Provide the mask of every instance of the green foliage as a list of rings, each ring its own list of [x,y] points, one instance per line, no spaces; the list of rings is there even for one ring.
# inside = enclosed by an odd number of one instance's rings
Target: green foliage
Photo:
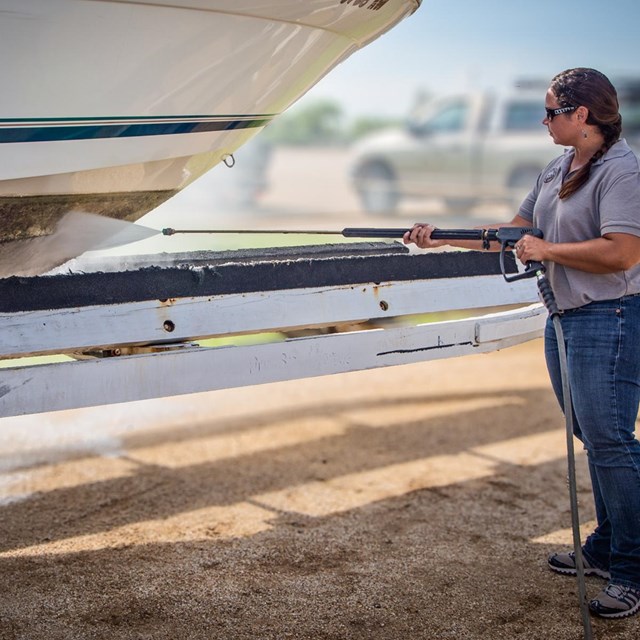
[[[385,128],[399,124],[398,120],[375,116],[361,116],[351,121],[347,120],[341,106],[335,102],[327,100],[320,100],[298,108],[294,108],[282,115],[267,127],[263,135],[268,140],[274,144],[280,145],[303,146],[301,145],[318,146],[346,145],[361,137],[378,129]]]
[[[281,116],[266,129],[265,136],[275,144],[296,145],[329,145],[341,142],[343,113],[341,108],[337,103],[330,101],[319,101],[299,109],[295,109]]]
[[[348,135],[349,141],[354,141],[376,131],[392,127],[402,126],[403,121],[399,119],[395,119],[373,116],[363,116],[354,120],[349,130]]]

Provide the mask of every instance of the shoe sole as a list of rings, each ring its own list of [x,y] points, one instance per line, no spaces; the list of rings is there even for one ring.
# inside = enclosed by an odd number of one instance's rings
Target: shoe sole
[[[638,601],[635,606],[630,609],[625,611],[621,611],[613,613],[604,613],[593,609],[590,603],[589,607],[590,611],[595,615],[604,618],[618,619],[628,617],[633,615],[640,611],[640,601]]]
[[[584,573],[585,576],[596,576],[603,579],[608,580],[610,579],[610,573],[596,568],[585,568]],[[566,568],[561,568],[548,563],[549,568],[553,571],[557,573],[562,575],[577,576],[577,569],[568,567]]]

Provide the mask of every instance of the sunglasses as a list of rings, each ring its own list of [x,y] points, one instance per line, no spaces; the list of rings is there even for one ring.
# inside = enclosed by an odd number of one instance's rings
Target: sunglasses
[[[575,106],[565,106],[567,107],[555,108],[545,108],[546,114],[546,118],[551,122],[555,116],[563,113],[567,113],[575,110],[578,108]]]

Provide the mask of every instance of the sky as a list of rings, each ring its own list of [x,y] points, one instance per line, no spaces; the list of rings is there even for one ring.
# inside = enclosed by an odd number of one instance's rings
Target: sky
[[[534,77],[549,80],[554,74],[567,68],[581,66],[597,68],[613,79],[617,75],[640,75],[640,2],[636,0],[424,0],[417,12],[338,66],[301,100],[301,105],[313,100],[329,98],[340,102],[348,115],[378,114],[388,116],[404,115],[408,112],[418,91],[423,90],[433,94],[453,93],[488,88],[502,89],[511,86],[519,77]]]

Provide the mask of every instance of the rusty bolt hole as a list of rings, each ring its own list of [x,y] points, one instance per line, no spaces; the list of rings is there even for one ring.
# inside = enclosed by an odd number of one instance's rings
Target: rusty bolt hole
[[[175,330],[175,326],[174,322],[168,320],[163,323],[163,327],[165,331],[169,332],[173,332]]]
[[[389,305],[385,300],[381,300],[379,304],[380,307],[383,311],[387,311],[389,307]]]

